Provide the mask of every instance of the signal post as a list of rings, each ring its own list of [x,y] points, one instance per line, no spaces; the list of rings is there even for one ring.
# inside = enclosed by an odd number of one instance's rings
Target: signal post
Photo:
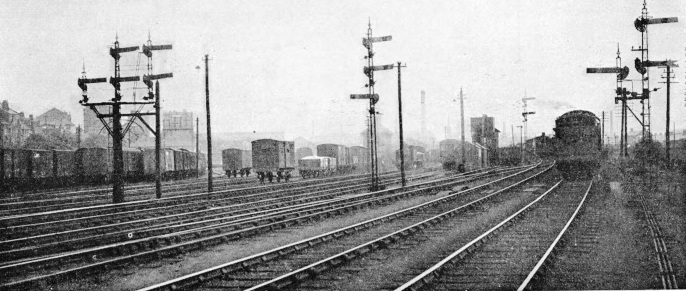
[[[157,197],[161,198],[161,184],[159,181],[160,172],[159,165],[160,160],[159,149],[160,140],[159,111],[159,83],[157,83],[157,97],[155,102],[149,100],[155,97],[152,91],[152,80],[171,77],[172,73],[157,75],[144,75],[143,81],[148,86],[149,92],[148,97],[142,98],[147,101],[139,101],[127,102],[121,101],[121,82],[131,82],[140,80],[139,76],[120,77],[120,70],[119,61],[122,53],[138,51],[139,46],[125,47],[120,47],[117,36],[113,48],[110,48],[110,54],[113,58],[115,62],[114,76],[110,78],[109,83],[115,88],[114,97],[110,102],[105,102],[89,103],[87,91],[87,84],[102,83],[106,82],[106,78],[86,78],[85,67],[82,74],[82,78],[78,79],[78,85],[82,90],[82,98],[79,102],[81,105],[89,107],[97,116],[112,137],[113,141],[112,145],[113,149],[113,173],[112,177],[113,189],[113,203],[119,203],[124,202],[123,187],[124,170],[122,140],[126,133],[137,118],[149,129],[156,135],[157,185]],[[171,45],[158,47],[148,46],[143,45],[144,54],[148,55],[150,61],[152,55],[151,51],[158,49],[171,49]],[[135,105],[140,107],[135,113],[121,114],[121,105]],[[157,117],[156,131],[151,128],[141,116],[151,116],[153,115]],[[140,110],[145,105],[150,105],[155,104],[157,112],[153,113],[141,113]],[[99,106],[111,106],[111,114],[101,114],[97,108]],[[122,128],[121,117],[130,117],[125,128]],[[104,119],[112,118],[112,126]],[[150,62],[148,66],[149,72],[153,69]]]

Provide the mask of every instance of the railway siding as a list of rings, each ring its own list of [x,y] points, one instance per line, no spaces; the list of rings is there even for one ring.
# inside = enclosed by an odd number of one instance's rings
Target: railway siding
[[[87,258],[93,258],[92,263],[86,266],[75,267],[65,270],[44,275],[40,275],[24,280],[15,281],[2,286],[6,288],[10,288],[47,280],[49,281],[66,276],[71,276],[78,273],[80,276],[97,270],[101,270],[107,266],[126,264],[130,262],[154,260],[157,259],[204,248],[224,242],[262,232],[298,224],[309,221],[313,219],[319,219],[330,216],[334,213],[345,213],[338,210],[333,210],[324,215],[320,214],[314,214],[307,216],[295,218],[284,221],[271,223],[233,232],[225,233],[212,233],[212,230],[208,230],[211,236],[197,240],[197,234],[193,233],[181,234],[175,237],[171,237],[161,240],[151,240],[148,242],[157,242],[161,245],[146,245],[129,249],[127,248],[118,248],[112,253],[118,258],[101,261],[100,257],[84,256]],[[61,260],[50,260],[50,264],[41,264],[44,266],[63,266],[64,263],[71,261],[66,257]],[[403,194],[395,194],[391,201],[400,197],[408,197]],[[177,243],[172,246],[162,247],[167,242]],[[357,209],[361,206],[350,206],[349,209]],[[14,268],[19,266],[7,266],[7,268]],[[413,190],[417,193],[421,193],[421,190]],[[178,237],[182,241],[177,241]],[[395,191],[391,189],[386,191]]]

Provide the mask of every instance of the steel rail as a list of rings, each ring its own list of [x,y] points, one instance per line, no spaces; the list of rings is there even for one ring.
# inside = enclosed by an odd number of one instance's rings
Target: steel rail
[[[419,290],[439,276],[442,270],[453,265],[455,260],[464,258],[467,254],[469,252],[482,244],[488,238],[497,232],[504,226],[509,224],[529,210],[537,203],[558,187],[563,182],[561,180],[547,191],[542,194],[537,198],[498,224],[463,246],[436,264],[396,289],[394,291],[409,290]]]
[[[231,240],[238,239],[247,236],[253,235],[262,231],[267,231],[322,218],[322,214],[315,214],[307,216],[295,218],[290,220],[272,223],[258,226],[229,233],[218,234],[203,238],[164,247],[154,248],[152,250],[146,249],[142,252],[127,256],[125,251],[120,254],[126,254],[120,257],[104,261],[93,263],[89,265],[77,267],[67,270],[58,271],[58,272],[6,283],[0,285],[0,289],[20,288],[29,285],[42,281],[55,279],[70,275],[86,273],[93,270],[127,262],[139,260],[152,257],[157,258],[180,252],[184,253],[190,250],[202,248]],[[393,199],[400,199],[401,196],[409,196],[408,193],[421,194],[421,191],[426,189],[420,189],[413,191],[397,194],[392,197],[382,198],[389,201]],[[375,192],[369,194],[390,193],[402,189],[398,188],[394,188]],[[332,209],[327,216],[331,216],[334,213],[343,213],[341,209]],[[6,272],[1,269],[11,269],[18,266],[2,266],[0,271]],[[345,207],[351,209],[359,209],[359,205]],[[159,243],[159,240],[148,239],[152,243]],[[415,185],[418,186],[429,184],[431,181]]]
[[[265,261],[271,260],[284,255],[306,248],[374,226],[380,223],[400,217],[434,204],[442,203],[447,200],[456,198],[460,195],[472,192],[530,171],[539,165],[535,165],[524,170],[496,180],[482,184],[466,190],[451,192],[452,194],[409,208],[374,218],[316,236],[267,251],[263,252],[187,275],[154,285],[146,288],[140,289],[140,291],[165,290],[177,290],[187,288],[207,281],[210,279],[227,274],[233,271],[250,267]],[[431,187],[413,190],[411,192],[420,192],[426,190]]]
[[[245,291],[270,290],[279,290],[297,283],[310,277],[313,277],[333,267],[340,265],[341,263],[350,261],[355,258],[383,247],[387,247],[392,244],[402,239],[405,239],[422,230],[437,224],[451,217],[464,210],[481,204],[508,190],[520,185],[536,177],[550,169],[550,168],[492,193],[488,195],[453,209],[434,216],[384,236],[329,257],[273,279],[259,284],[248,289]]]
[[[528,286],[537,275],[544,271],[543,269],[544,265],[549,258],[553,255],[554,250],[558,245],[562,238],[575,220],[582,207],[585,206],[585,201],[593,185],[593,182],[591,182],[588,187],[581,201],[570,218],[560,232],[556,237],[549,247],[522,283],[517,290],[522,291]]]

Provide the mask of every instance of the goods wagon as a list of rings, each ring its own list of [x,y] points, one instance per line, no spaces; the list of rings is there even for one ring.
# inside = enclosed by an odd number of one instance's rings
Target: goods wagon
[[[160,170],[162,179],[169,179],[175,176],[174,173],[174,150],[169,148],[160,149]],[[143,149],[144,174],[147,179],[154,179],[156,174],[155,160],[155,149]]]
[[[232,148],[222,150],[222,167],[228,177],[231,177],[232,173],[235,178],[239,173],[242,178],[244,175],[248,176],[252,167],[252,155],[251,151]]]
[[[299,160],[305,157],[314,156],[314,154],[311,148],[309,147],[301,147],[296,149],[296,160]]]
[[[75,164],[76,174],[79,180],[83,183],[97,183],[110,181],[113,173],[112,149],[98,148],[81,148],[75,151]],[[142,177],[143,173],[143,154],[141,150],[131,149],[124,149],[123,153],[124,171],[123,176],[133,179],[138,179]]]
[[[176,150],[173,150],[174,154],[174,174],[173,174],[175,178],[185,178],[190,176],[194,176],[196,172],[196,156],[195,152],[191,152],[185,149],[180,149]]]
[[[365,147],[361,146],[352,146],[347,149],[349,149],[348,160],[353,170],[361,169],[366,171],[369,166],[369,149]]]
[[[53,153],[54,177],[58,178],[58,184],[67,184],[72,181],[66,181],[71,179],[76,175],[75,164],[75,152],[70,150],[54,150]]]
[[[556,136],[555,148],[556,166],[566,179],[584,179],[592,177],[595,171],[599,168],[602,155],[602,142],[599,118],[594,114],[588,111],[580,110],[575,110],[565,113],[556,119],[554,131]]]
[[[329,157],[309,156],[298,160],[299,173],[303,178],[324,176],[328,176],[336,173],[336,159]]]
[[[44,150],[22,149],[0,149],[1,173],[2,175],[0,184],[7,190],[13,189],[36,188],[57,185],[68,185],[73,183],[74,174],[74,152],[66,150]]]
[[[348,155],[348,151],[346,147],[342,145],[334,144],[321,144],[317,146],[317,156],[324,157],[329,157],[337,159],[337,170],[341,172],[348,172],[352,170],[352,166],[349,160]]]
[[[404,148],[403,155],[405,169],[410,169],[419,168],[423,167],[424,163],[425,151],[423,147],[419,146],[409,145],[404,145],[403,150]],[[396,150],[396,159],[395,163],[397,168],[401,168],[401,161],[400,150]]]
[[[281,141],[270,139],[261,139],[252,141],[252,161],[253,171],[256,172],[262,183],[266,177],[270,183],[275,175],[278,183],[281,179],[290,180],[291,172],[295,167],[295,157],[294,142],[290,141]]]

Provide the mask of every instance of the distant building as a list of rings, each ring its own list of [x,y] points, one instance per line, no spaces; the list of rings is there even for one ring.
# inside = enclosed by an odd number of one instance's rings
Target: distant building
[[[398,144],[394,142],[393,137],[393,132],[383,126],[377,125],[377,145],[376,143],[379,167],[380,171],[385,171],[394,169],[395,152],[398,148]],[[370,136],[367,128],[360,133],[361,141],[360,145],[365,146],[368,150],[370,147]]]
[[[195,147],[195,124],[193,114],[184,110],[180,112],[178,111],[163,112],[162,122],[163,134],[163,140],[164,147],[175,148],[182,148],[194,151]]]
[[[0,147],[20,147],[29,136],[35,132],[33,115],[29,115],[27,119],[24,113],[11,109],[7,100],[4,100],[0,108]]]
[[[52,128],[57,129],[63,132],[74,133],[75,127],[71,120],[71,115],[68,113],[60,110],[56,108],[52,108],[46,112],[36,117],[34,121],[37,128],[42,129]]]
[[[488,155],[492,165],[497,162],[498,156],[497,150],[499,143],[499,135],[500,131],[494,127],[494,117],[488,117],[485,113],[482,117],[474,117],[470,119],[471,123],[472,142],[477,143],[485,147],[490,151]]]
[[[94,136],[99,135],[107,137],[109,134],[105,128],[103,124],[90,107],[83,107],[83,123],[84,121],[83,130],[83,137]],[[96,106],[96,110],[102,114],[110,113],[110,109],[109,106]]]

